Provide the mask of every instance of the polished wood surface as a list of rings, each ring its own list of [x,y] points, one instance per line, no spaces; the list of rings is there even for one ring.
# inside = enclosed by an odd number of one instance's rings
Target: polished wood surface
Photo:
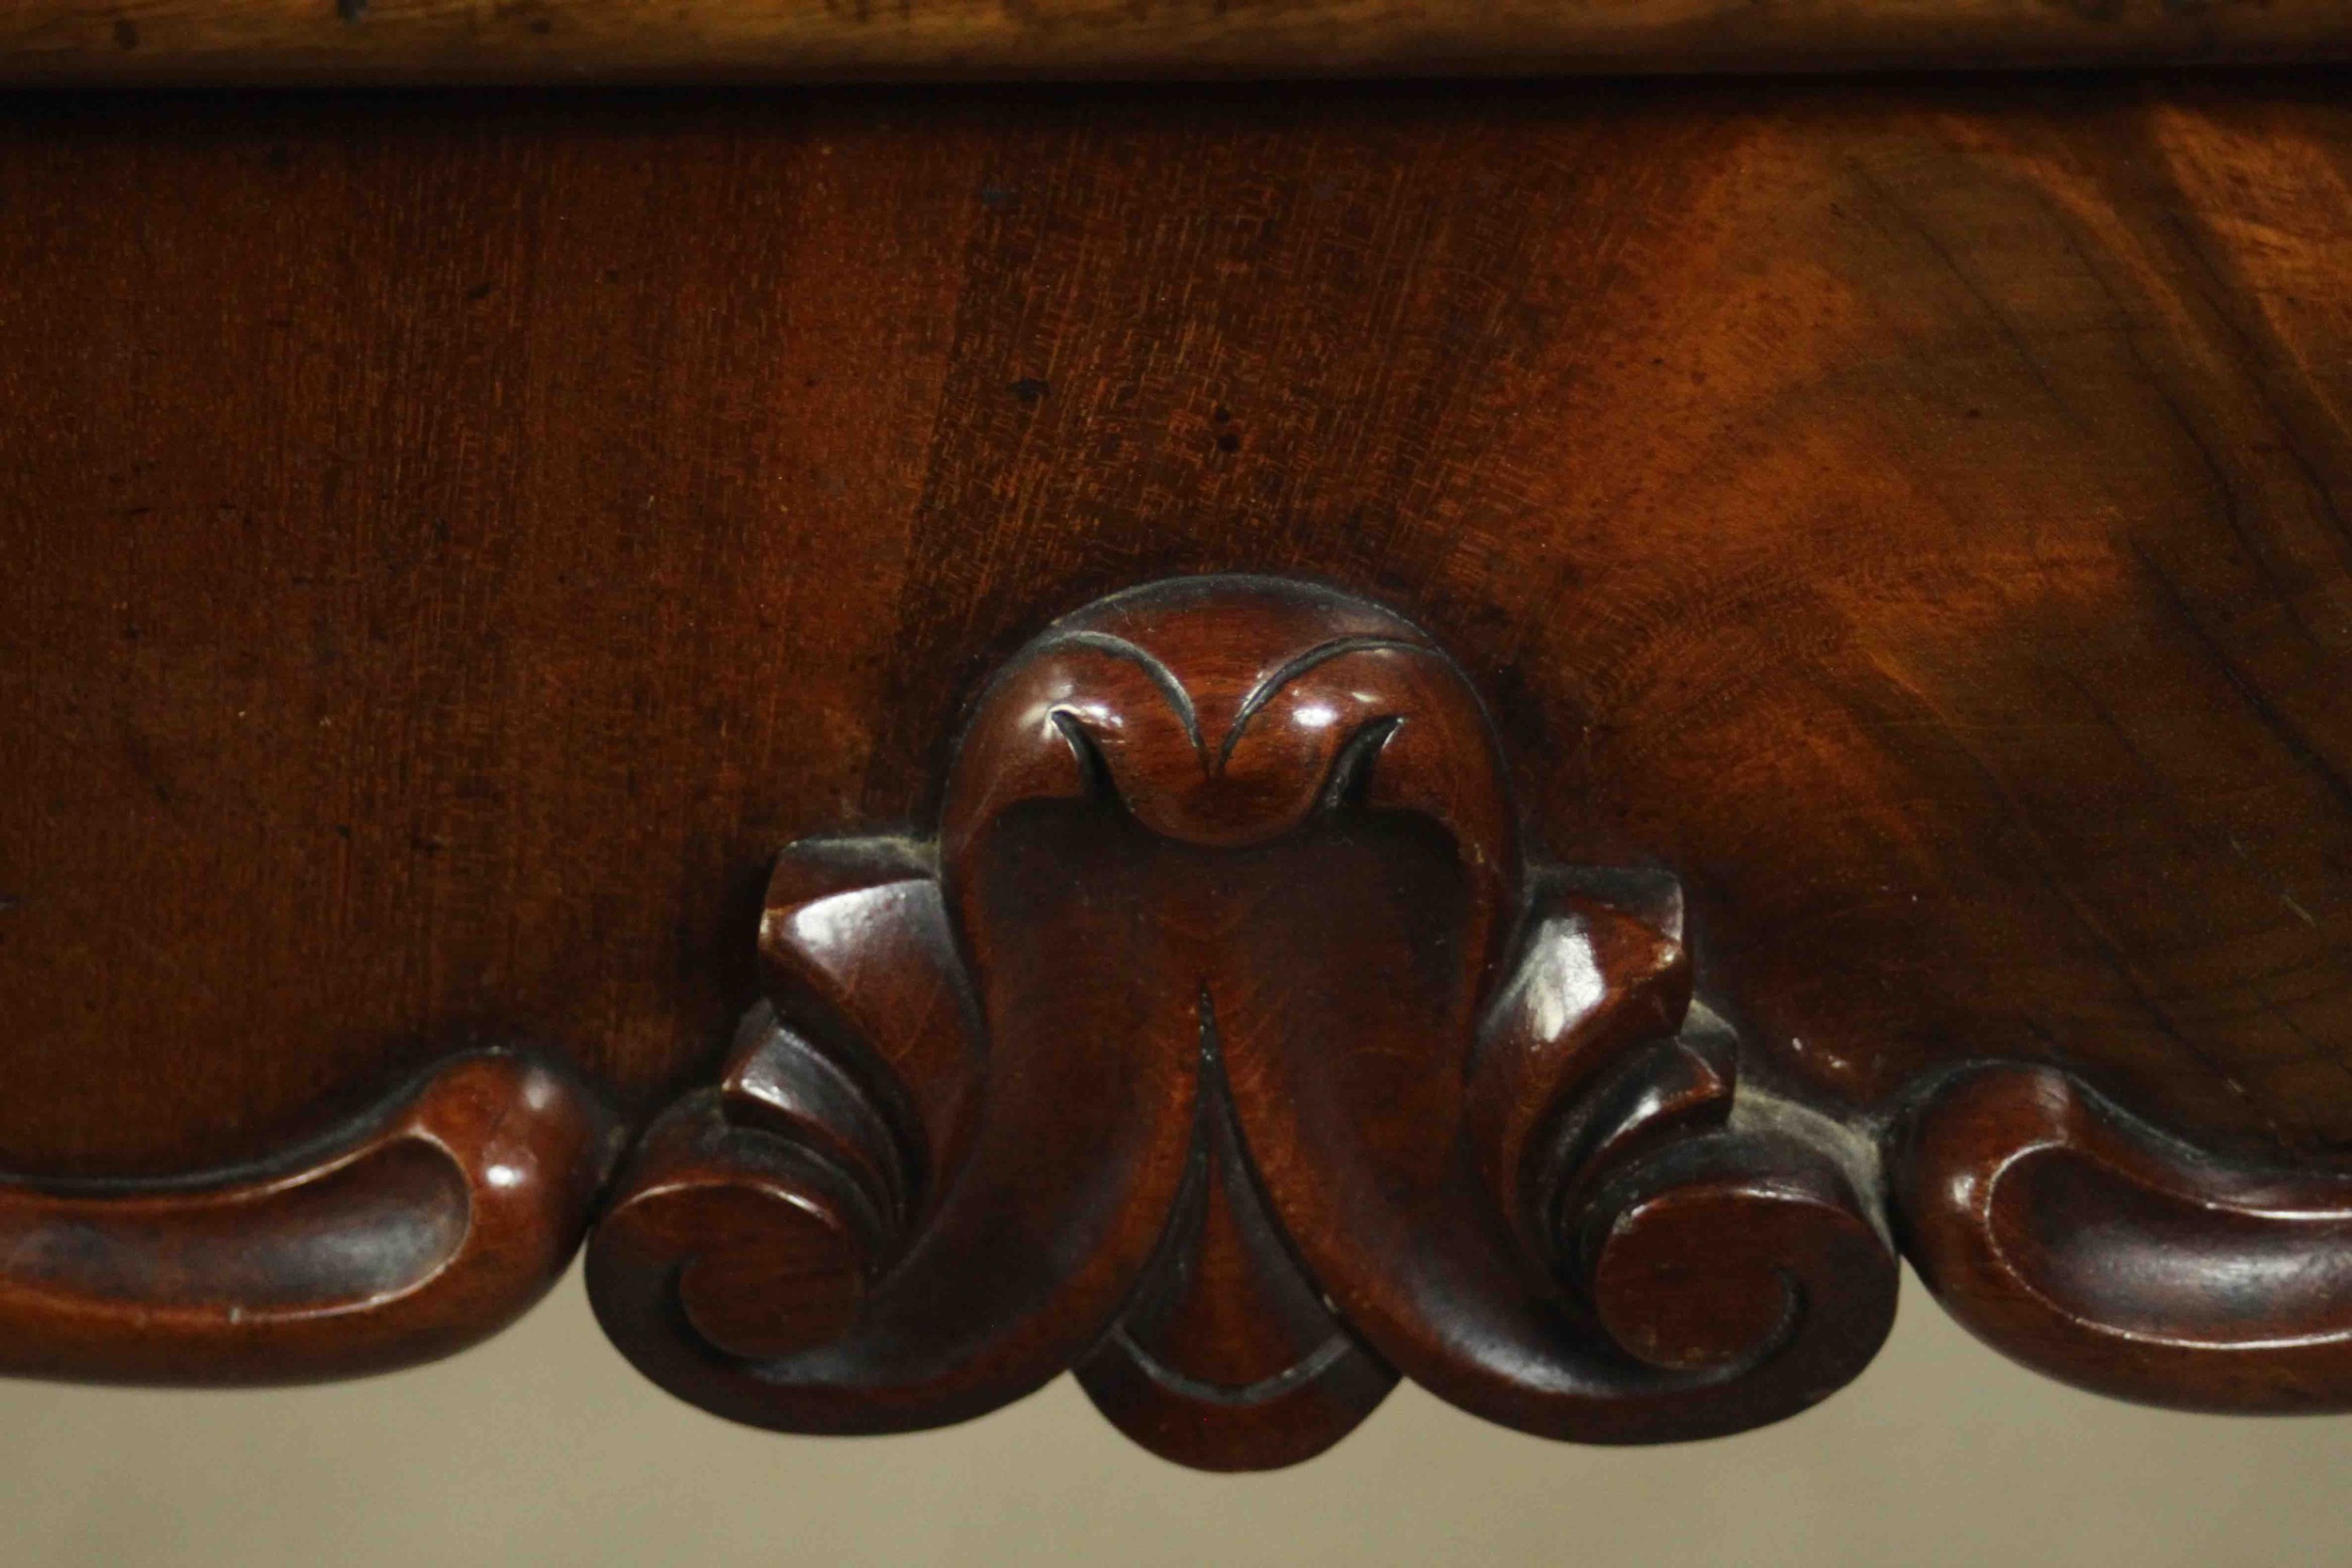
[[[1549,1436],[1624,1443],[1711,1435],[1779,1418],[1826,1397],[1867,1364],[1893,1323],[1896,1263],[1838,1148],[1788,1122],[1731,1129],[1738,1055],[1719,1022],[1692,1017],[1677,891],[1660,878],[1547,872],[1530,882],[1495,742],[1475,691],[1419,630],[1387,610],[1309,585],[1229,577],[1182,579],[1108,599],[1050,627],[990,683],[957,744],[932,870],[893,842],[817,842],[784,855],[762,927],[773,986],[716,1095],[693,1094],[656,1124],[589,1248],[590,1296],[613,1340],[657,1382],[723,1416],[788,1431],[896,1431],[971,1418],[1071,1370],[1124,1431],[1168,1457],[1220,1470],[1295,1464],[1345,1436],[1405,1373],[1477,1414]]]
[[[818,834],[927,834],[948,812],[960,721],[990,675],[1056,617],[1139,581],[1212,571],[1303,578],[1385,607],[1453,658],[1490,716],[1529,863],[1649,869],[1681,889],[1678,969],[1740,1044],[1734,1103],[1805,1105],[1884,1155],[1893,1229],[1966,1322],[2010,1351],[2112,1392],[2240,1408],[2334,1403],[2334,1320],[2309,1291],[2226,1327],[2234,1279],[2321,1276],[2352,1131],[2352,116],[2338,71],[2179,76],[1359,87],[507,98],[13,98],[0,111],[0,707],[10,736],[0,821],[0,1166],[33,1181],[161,1179],[273,1158],[435,1063],[485,1041],[539,1041],[642,1129],[675,1191],[615,1212],[664,1246],[701,1248],[720,1210],[744,1221],[687,1290],[696,1332],[754,1360],[802,1354],[870,1314],[986,1117],[953,1007],[923,1025],[913,1104],[755,1031],[725,1069],[729,1035],[763,997],[882,1003],[754,941],[779,847]],[[1205,1277],[1249,1278],[1276,1228],[1312,1253],[1303,1187],[1259,1208],[1230,1180],[1195,1209],[1137,1187],[1120,1212],[1174,1221]],[[1583,1289],[1619,1346],[1721,1351],[1746,1319],[1644,1316],[1674,1205],[1668,1195]],[[1545,1121],[1490,1085],[1463,1105],[1499,1213]],[[802,870],[921,905],[928,874],[910,837]],[[1167,1448],[1177,1427],[1114,1343],[1083,1370],[1106,1407]],[[1131,1343],[1179,1357],[1217,1306],[1158,1275]],[[1633,1099],[1715,1114],[1717,1062],[1704,1050],[1653,1060]],[[739,1194],[743,1148],[830,1137],[821,1203],[799,1153]],[[1400,1308],[1381,1359],[1470,1403],[1477,1379],[1408,1355]],[[943,904],[898,932],[896,966],[967,918]],[[976,973],[1044,987],[1054,944]],[[1629,958],[1663,926],[1609,895]],[[2263,1360],[2278,1322],[2311,1342],[2303,1370]]]
[[[1966,1069],[1924,1097],[1899,1135],[1891,1166],[1909,1253],[1931,1290],[1970,1330],[2027,1366],[2096,1391],[2182,1409],[2286,1414],[2345,1410],[2352,1394],[2352,1179],[2217,1163],[2160,1135],[2048,1068],[2004,1064]]]
[[[2137,1111],[2230,1151],[2327,1162],[2352,1134],[2347,561],[2352,112],[2329,73],[2163,81],[1594,88],[1579,96],[1383,91],[628,102],[17,101],[0,122],[1,694],[15,746],[0,811],[0,993],[8,997],[0,1159],[20,1171],[154,1174],[255,1156],[469,1039],[549,1041],[642,1112],[706,1064],[757,990],[743,929],[778,845],[811,832],[919,823],[973,683],[1056,613],[1154,575],[1222,568],[1305,574],[1407,607],[1490,698],[1537,844],[1565,862],[1672,868],[1713,954],[1709,985],[1786,1073],[1867,1106],[1939,1063],[1996,1054],[2068,1065]]]
[[[0,16],[0,81],[40,83],[758,81],[1168,77],[1542,75],[1571,71],[1665,71],[2311,61],[2352,57],[2352,5],[2345,0],[2267,0],[2262,5],[2185,6],[2160,0],[1794,0],[1768,7],[1720,0],[547,0],[485,8],[464,0],[15,0]]]
[[[513,1053],[476,1053],[452,1059],[377,1111],[264,1166],[164,1182],[0,1183],[0,1373],[89,1381],[215,1386],[294,1383],[343,1378],[416,1364],[462,1349],[503,1327],[542,1296],[567,1265],[617,1150],[615,1123],[574,1077]]]

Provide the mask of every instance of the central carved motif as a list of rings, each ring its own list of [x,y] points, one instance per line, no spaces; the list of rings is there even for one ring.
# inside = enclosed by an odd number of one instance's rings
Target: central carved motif
[[[1172,1459],[1215,1469],[1279,1466],[1327,1449],[1372,1411],[1401,1373],[1482,1417],[1555,1438],[1629,1443],[1740,1431],[1806,1408],[1867,1365],[1892,1322],[1897,1265],[1854,1179],[1803,1117],[1738,1116],[1736,1041],[1692,997],[1678,888],[1662,874],[1529,867],[1492,729],[1470,683],[1413,626],[1373,605],[1314,588],[1249,578],[1166,583],[1094,604],[1030,643],[982,693],[956,752],[937,838],[803,841],[778,860],[759,936],[770,1000],[749,1017],[720,1084],[684,1099],[649,1129],[589,1250],[591,1299],[613,1340],[655,1381],[719,1415],[784,1431],[879,1433],[944,1424],[993,1410],[1073,1368],[1095,1402],[1134,1439]]]

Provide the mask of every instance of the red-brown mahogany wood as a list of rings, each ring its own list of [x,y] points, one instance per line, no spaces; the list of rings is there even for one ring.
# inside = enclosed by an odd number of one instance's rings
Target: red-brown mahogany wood
[[[2344,0],[2266,0],[2256,6],[2189,6],[2155,0],[2026,6],[2008,0],[1788,0],[1766,7],[1700,0],[1285,0],[1233,5],[1225,0],[538,0],[485,9],[460,0],[13,0],[0,10],[0,82],[197,84],[732,81],[1543,74],[1580,71],[1744,71],[1901,66],[2084,65],[2342,58],[2352,52],[2352,10]]]
[[[1921,1074],[1985,1056],[2053,1062],[2203,1148],[2280,1166],[2341,1167],[2352,1144],[2351,562],[2336,520],[2352,503],[2352,100],[2339,72],[1524,87],[691,95],[16,95],[0,115],[0,1167],[49,1175],[151,1175],[246,1162],[470,1038],[550,1040],[635,1117],[701,1078],[758,982],[745,927],[779,843],[935,818],[957,704],[1040,626],[1104,594],[1177,572],[1307,576],[1409,610],[1487,696],[1529,826],[1565,862],[1671,866],[1705,935],[1708,990],[1775,1069],[1848,1106],[1883,1111]]]
[[[2110,1395],[2186,1409],[2280,1413],[2352,1410],[2352,1180],[2219,1163],[2138,1122],[2066,1075],[2040,1066],[1990,1064],[1962,1070],[1931,1091],[1899,1127],[1889,1167],[1910,1258],[1949,1312],[1987,1342],[2049,1375]]]
[[[691,1096],[654,1125],[589,1248],[590,1296],[614,1341],[657,1382],[723,1416],[791,1431],[895,1431],[977,1416],[1075,1366],[1099,1406],[1140,1443],[1196,1466],[1254,1469],[1305,1459],[1351,1431],[1402,1373],[1486,1418],[1555,1437],[1629,1443],[1730,1432],[1802,1410],[1861,1370],[1892,1323],[1894,1261],[1848,1168],[1798,1132],[1733,1125],[1737,1056],[1724,1025],[1691,1007],[1678,890],[1659,875],[1527,873],[1491,728],[1461,673],[1409,623],[1359,600],[1292,582],[1216,578],[1172,581],[1105,601],[1057,624],[1011,661],[981,696],[951,766],[937,857],[897,840],[801,844],[781,858],[761,932],[771,1002],[754,1012],[720,1088]]]
[[[586,1078],[637,1114],[693,1083],[760,986],[749,931],[776,845],[812,832],[934,819],[959,700],[1041,625],[1103,593],[1177,571],[1285,571],[1407,607],[1486,695],[1532,837],[1567,862],[1670,866],[1687,895],[1706,998],[1740,1026],[1744,1070],[1874,1127],[1919,1087],[1983,1057],[2041,1064],[2244,1172],[2344,1173],[2352,1141],[2352,558],[2343,528],[2352,498],[2352,106],[2340,71],[1328,90],[516,97],[17,97],[0,111],[0,1164],[40,1176],[142,1176],[252,1161],[348,1098],[476,1037],[563,1040]],[[925,1142],[957,1127],[870,1084],[916,1201],[937,1201]],[[2173,1291],[2168,1381],[2210,1359],[2196,1292]],[[1667,1065],[1675,1104],[1709,1106],[1707,1053]],[[1518,1244],[1566,1251],[1559,1225],[1520,1220]]]
[[[479,1052],[455,1057],[357,1122],[264,1166],[176,1180],[0,1183],[0,1373],[113,1383],[230,1386],[308,1382],[360,1375],[430,1360],[470,1345],[510,1323],[547,1291],[571,1258],[616,1146],[617,1126],[576,1077],[511,1052]]]

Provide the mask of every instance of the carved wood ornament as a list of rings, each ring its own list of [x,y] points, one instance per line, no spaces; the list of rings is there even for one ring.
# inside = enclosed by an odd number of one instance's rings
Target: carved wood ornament
[[[196,1386],[267,1385],[337,1380],[428,1361],[476,1343],[515,1321],[559,1278],[577,1246],[619,1145],[620,1125],[574,1075],[523,1053],[486,1050],[455,1055],[345,1126],[264,1164],[167,1180],[0,1181],[0,1373],[92,1382]]]
[[[612,1339],[646,1375],[696,1404],[745,1422],[798,1432],[887,1432],[961,1420],[1022,1397],[1069,1368],[1121,1430],[1166,1457],[1214,1469],[1283,1465],[1325,1449],[1367,1416],[1401,1373],[1486,1418],[1557,1438],[1633,1443],[1732,1432],[1801,1411],[1855,1375],[1891,1326],[1896,1259],[1841,1145],[1799,1116],[1742,1115],[1731,1032],[1693,1003],[1677,887],[1658,874],[1527,866],[1493,733],[1463,675],[1410,625],[1376,608],[1316,589],[1253,579],[1195,579],[1116,596],[1052,628],[993,680],[957,748],[936,845],[876,838],[796,844],[776,866],[759,938],[771,1001],[751,1015],[722,1080],[654,1123],[590,1245],[591,1299]]]
[[[2261,1171],[2188,1148],[2054,1064],[1981,1060],[1938,1070],[1867,1111],[1806,1098],[1708,1005],[1671,875],[1529,863],[1494,734],[1465,675],[1406,620],[1332,591],[1262,578],[1192,578],[1107,598],[1046,630],[986,686],[953,754],[936,838],[808,839],[778,857],[757,938],[766,985],[719,1077],[652,1119],[604,1197],[586,1257],[590,1300],[614,1344],[655,1382],[707,1410],[755,1425],[810,1433],[898,1432],[975,1418],[1072,1370],[1115,1424],[1155,1453],[1206,1469],[1277,1467],[1321,1452],[1367,1417],[1401,1375],[1488,1419],[1555,1439],[1629,1444],[1724,1434],[1801,1412],[1856,1375],[1892,1325],[1899,1248],[1963,1324],[2024,1363],[2100,1392],[2196,1409],[2293,1412],[2352,1408],[2352,1179],[2320,1170]],[[0,1373],[152,1383],[257,1383],[352,1375],[445,1354],[507,1323],[553,1281],[597,1206],[620,1132],[588,1083],[526,1053],[461,1053],[342,1130],[263,1165],[164,1181],[0,1181]]]
[[[1951,1310],[1991,1344],[2052,1374],[2124,1398],[2216,1410],[2312,1410],[2352,1405],[2352,1184],[2322,1174],[2269,1177],[2190,1152],[2050,1066],[1987,1062],[1932,1077],[1877,1112],[1832,1112],[1744,1080],[1739,1037],[1694,995],[1678,885],[1662,872],[1527,864],[1494,734],[1463,674],[1410,624],[1359,600],[1268,579],[1208,578],[1161,584],[1094,604],[1033,641],[985,689],[954,754],[937,839],[804,840],[779,858],[758,938],[767,985],[720,1078],[652,1124],[589,1244],[590,1296],[611,1338],[647,1376],[699,1406],[751,1424],[812,1433],[896,1432],[977,1417],[1073,1369],[1097,1405],[1137,1443],[1196,1467],[1260,1469],[1309,1458],[1361,1422],[1401,1374],[1486,1418],[1555,1439],[1633,1444],[1724,1434],[1799,1413],[1856,1375],[1892,1326],[1899,1241]]]

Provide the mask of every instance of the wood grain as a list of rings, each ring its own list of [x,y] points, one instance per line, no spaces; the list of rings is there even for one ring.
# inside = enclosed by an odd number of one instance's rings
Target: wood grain
[[[773,1268],[759,1227],[710,1272],[698,1312],[714,1341],[775,1354],[777,1300],[800,1303],[803,1338],[853,1320],[965,1153],[953,1008],[896,1022],[755,943],[775,848],[807,835],[936,822],[959,715],[990,672],[1057,614],[1177,572],[1279,572],[1336,585],[1409,612],[1486,701],[1530,853],[1580,864],[1653,866],[1680,883],[1701,995],[1752,1046],[1742,1083],[1811,1099],[1867,1128],[1972,1064],[1999,1058],[2057,1098],[2026,1096],[1994,1123],[1925,1121],[1906,1180],[1913,1252],[1965,1319],[2016,1354],[2142,1397],[2301,1407],[2338,1402],[2328,1353],[2267,1371],[2217,1326],[2231,1272],[2310,1262],[2260,1184],[2319,1197],[2285,1219],[2325,1247],[2352,1140],[2352,112],[2339,72],[2096,80],[359,101],[17,99],[0,107],[0,1165],[42,1180],[167,1176],[267,1157],[384,1084],[476,1042],[549,1041],[640,1123],[708,1080],[736,1020],[767,990],[806,1006],[781,1022],[820,1047],[850,1022],[934,1043],[911,1081],[946,1085],[931,1102],[761,1057],[707,1134],[834,1127],[832,1207]],[[1486,1210],[1575,1276],[1619,1342],[1676,1362],[1724,1354],[1757,1317],[1676,1315],[1691,1187],[1735,1211],[1756,1196],[1739,1169],[1611,1190],[1612,1218],[1569,1239],[1553,1204],[1589,1205],[1548,1118],[1478,1101]],[[2096,1189],[2202,1274],[2151,1295],[2118,1281],[2130,1258],[2084,1246]],[[1722,1103],[1706,1053],[1643,1057],[1621,1086],[1705,1128]],[[1997,1290],[1977,1290],[1991,1217],[2027,1210],[2070,1218]],[[1944,1193],[2074,1129],[1973,1209]],[[1199,1236],[1204,1258],[1256,1245],[1246,1213]],[[1477,1380],[1376,1354],[1470,1403]],[[1527,1053],[1585,1103],[1576,1053]],[[2016,1316],[2034,1281],[2062,1278],[2057,1312]],[[1629,1147],[1605,1117],[1579,1120],[1577,1148]]]
[[[855,80],[1406,75],[1536,75],[1568,71],[1697,71],[2305,61],[2352,55],[2352,5],[2344,0],[2277,0],[2187,7],[2153,0],[1804,0],[1764,8],[1718,0],[534,0],[485,8],[461,0],[16,0],[0,18],[0,81],[204,83]]]
[[[2214,1152],[2335,1169],[2351,1136],[2352,555],[2352,119],[2335,73],[2197,78],[1500,88],[751,98],[11,101],[0,126],[0,716],[11,739],[0,805],[0,1164],[38,1175],[163,1174],[257,1158],[454,1048],[505,1037],[551,1041],[639,1117],[707,1071],[760,987],[747,930],[778,844],[930,819],[959,704],[1038,626],[1102,593],[1177,571],[1303,574],[1408,608],[1489,697],[1534,843],[1563,861],[1671,867],[1687,888],[1715,1000],[1783,1072],[1854,1106],[1884,1105],[1924,1070],[1985,1055],[2050,1063]]]

